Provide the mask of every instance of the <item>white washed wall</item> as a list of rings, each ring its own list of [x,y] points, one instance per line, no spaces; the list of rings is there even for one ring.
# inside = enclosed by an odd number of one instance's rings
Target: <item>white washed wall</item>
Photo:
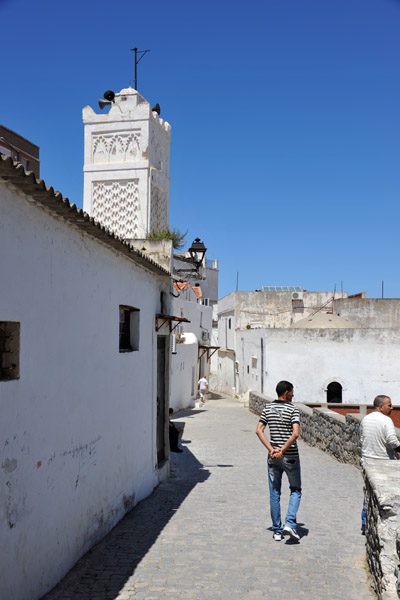
[[[171,368],[170,372],[171,382],[171,387],[170,406],[176,411],[194,405],[197,389],[197,383],[199,378],[198,367],[198,345],[197,340],[192,343],[184,343],[175,345],[177,353],[171,356]]]
[[[154,316],[159,310],[160,290],[169,291],[169,281],[154,275],[53,217],[2,184],[0,188],[0,252],[3,258],[0,262],[0,320],[20,321],[21,327],[20,380],[0,383],[1,418],[0,423],[0,494],[0,546],[3,550],[0,565],[0,597],[9,600],[31,600],[39,597],[56,583],[80,557],[120,519],[126,511],[152,491],[161,476],[157,468],[155,416],[156,410],[156,339]],[[119,304],[130,305],[140,309],[140,348],[138,352],[119,353]]]
[[[218,391],[225,393],[229,395],[235,395],[235,375],[234,371],[235,367],[235,353],[231,351],[219,350],[218,353]]]
[[[238,333],[237,357],[239,362],[240,388],[241,394],[250,388],[260,392],[261,378],[261,361],[260,338],[264,338],[264,394],[274,397],[276,383],[283,379],[291,381],[295,386],[295,400],[303,402],[326,402],[326,386],[334,380],[343,386],[343,403],[370,403],[377,394],[388,394],[395,404],[400,404],[398,392],[400,381],[400,330],[388,329],[267,329],[261,330],[244,330]],[[252,360],[253,355],[257,357],[257,361]],[[253,370],[252,366],[253,362],[257,363]],[[248,364],[250,373],[246,373]]]

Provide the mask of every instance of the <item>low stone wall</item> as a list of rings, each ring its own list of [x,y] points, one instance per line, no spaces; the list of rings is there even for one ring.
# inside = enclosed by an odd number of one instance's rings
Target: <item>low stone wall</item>
[[[400,467],[397,461],[387,461],[367,460],[363,466],[365,484],[366,512],[367,521],[366,528],[367,559],[379,599],[384,600],[400,597],[400,571],[399,566],[400,558]]]
[[[367,519],[366,530],[366,548],[368,564],[379,600],[387,600],[400,597],[400,465],[398,461],[370,460],[363,465]],[[359,433],[360,423],[364,415],[356,414],[339,415],[324,407],[310,407],[300,403],[296,403],[299,409],[301,425],[300,430],[302,439],[309,444],[329,453],[341,462],[352,464],[360,468],[361,451]],[[249,392],[249,410],[259,416],[265,404],[274,400],[255,392]],[[400,431],[396,430],[399,438]]]

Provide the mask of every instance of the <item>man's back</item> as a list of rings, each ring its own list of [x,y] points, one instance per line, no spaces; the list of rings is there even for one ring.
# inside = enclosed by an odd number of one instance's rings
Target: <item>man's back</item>
[[[395,458],[392,447],[397,447],[399,443],[395,431],[393,423],[390,417],[378,412],[372,412],[363,419],[361,425],[361,435],[362,457],[368,459],[388,459]]]

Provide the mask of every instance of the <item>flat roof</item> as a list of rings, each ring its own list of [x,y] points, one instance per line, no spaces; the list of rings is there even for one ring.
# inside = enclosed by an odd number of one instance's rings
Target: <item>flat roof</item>
[[[300,286],[262,286],[261,291],[264,292],[301,292],[305,290]]]

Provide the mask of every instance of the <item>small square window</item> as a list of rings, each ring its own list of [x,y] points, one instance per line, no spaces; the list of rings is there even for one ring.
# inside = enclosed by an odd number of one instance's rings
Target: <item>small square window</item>
[[[0,321],[0,381],[3,381],[19,379],[19,365],[20,343],[20,322],[12,322]]]
[[[130,352],[139,350],[139,320],[140,310],[134,307],[119,305],[119,352]]]

